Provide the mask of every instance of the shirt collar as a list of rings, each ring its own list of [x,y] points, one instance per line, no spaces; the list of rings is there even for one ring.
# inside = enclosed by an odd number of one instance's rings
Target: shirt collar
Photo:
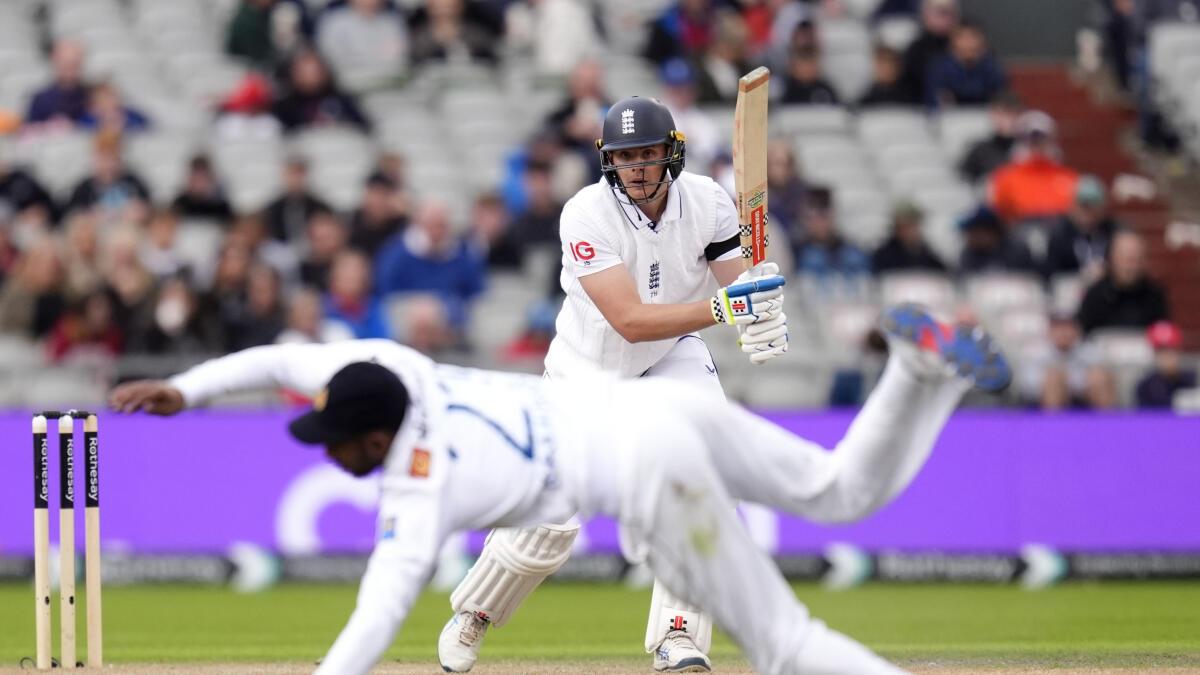
[[[639,207],[631,202],[628,196],[618,190],[613,192],[620,207],[624,212],[628,222],[636,229],[647,227],[656,231],[664,224],[681,220],[683,219],[683,202],[678,179],[673,179],[668,187],[667,203],[662,215],[657,223],[652,223]],[[611,187],[601,178],[601,182],[607,190]]]

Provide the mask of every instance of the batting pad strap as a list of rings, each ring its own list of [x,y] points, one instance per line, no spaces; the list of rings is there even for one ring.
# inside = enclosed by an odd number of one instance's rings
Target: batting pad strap
[[[652,652],[661,645],[669,632],[679,630],[686,632],[701,652],[707,655],[711,649],[712,629],[712,618],[697,606],[682,600],[669,591],[660,581],[656,580],[653,589],[647,628],[645,646],[647,652]]]
[[[451,595],[451,607],[456,612],[469,611],[482,613],[494,626],[501,627],[506,623],[527,596],[546,578],[561,568],[568,558],[579,529],[579,525],[542,525],[531,528],[501,528],[492,531],[479,558],[459,585]]]

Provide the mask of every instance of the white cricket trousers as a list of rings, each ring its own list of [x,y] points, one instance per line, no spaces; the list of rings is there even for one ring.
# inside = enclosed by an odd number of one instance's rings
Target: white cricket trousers
[[[899,358],[890,358],[879,384],[832,453],[742,409],[696,394],[675,383],[646,380],[618,384],[611,399],[613,416],[604,423],[606,442],[588,444],[590,487],[582,505],[615,514],[630,537],[649,546],[651,570],[674,594],[705,609],[740,645],[758,673],[766,675],[868,675],[903,673],[858,643],[811,618],[768,555],[755,546],[733,512],[735,499],[764,504],[822,523],[859,521],[892,500],[911,482],[927,458],[941,429],[969,386],[954,378],[918,379]]]

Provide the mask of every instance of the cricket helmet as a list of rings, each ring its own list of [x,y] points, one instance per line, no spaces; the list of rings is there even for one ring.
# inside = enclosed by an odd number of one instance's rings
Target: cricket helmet
[[[668,168],[661,180],[655,184],[654,194],[640,200],[630,199],[636,203],[653,200],[663,185],[667,185],[683,171],[685,160],[685,135],[676,129],[671,113],[663,104],[652,98],[633,96],[621,100],[612,105],[605,116],[601,138],[595,142],[601,156],[601,168],[604,176],[612,188],[628,194],[617,173],[618,167],[612,161],[612,151],[640,148],[658,145],[667,145],[667,156],[660,160],[621,165],[620,169],[664,165]]]

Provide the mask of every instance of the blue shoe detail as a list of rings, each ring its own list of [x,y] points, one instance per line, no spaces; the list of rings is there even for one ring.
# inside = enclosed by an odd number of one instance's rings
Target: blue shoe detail
[[[709,672],[711,668],[706,660],[699,657],[684,658],[664,672]]]
[[[985,392],[998,393],[1008,387],[1012,378],[1011,368],[998,346],[982,328],[962,325],[952,327],[939,322],[920,306],[905,304],[887,310],[881,320],[881,327],[890,336],[907,341],[923,351],[934,353],[950,366],[957,375],[968,380],[976,387]]]

